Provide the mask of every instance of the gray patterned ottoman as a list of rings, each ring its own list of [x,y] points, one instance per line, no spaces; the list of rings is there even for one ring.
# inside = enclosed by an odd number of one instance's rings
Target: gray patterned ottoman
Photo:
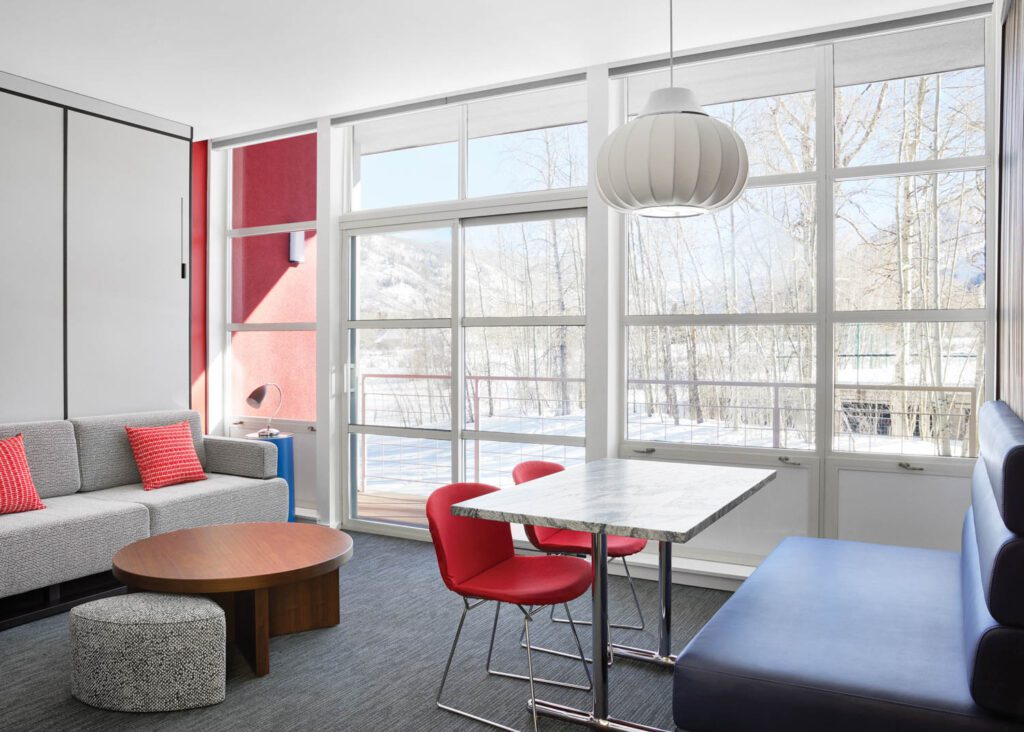
[[[98,600],[75,607],[70,612],[70,633],[72,660],[72,695],[91,706],[118,711],[151,712],[187,709],[219,703],[225,699],[225,616],[220,606],[206,598],[176,594],[135,593]]]

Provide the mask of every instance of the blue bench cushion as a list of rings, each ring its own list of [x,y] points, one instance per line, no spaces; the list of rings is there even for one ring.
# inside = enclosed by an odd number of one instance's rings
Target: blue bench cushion
[[[980,507],[976,504],[969,509],[963,526],[961,566],[964,645],[970,672],[971,692],[975,700],[990,710],[1018,718],[1024,717],[1024,628],[999,624],[986,601],[986,590],[982,580],[983,562],[979,561],[980,534],[976,534],[976,515]]]
[[[677,726],[690,732],[766,729],[807,730],[1021,730],[1020,726],[982,710],[971,697],[963,627],[960,554],[823,539],[790,538],[783,541],[684,650],[676,664],[674,683],[674,715]]]
[[[980,580],[990,612],[1000,623],[1016,626],[1024,626],[1024,539],[1011,532],[1002,520],[983,462],[980,458],[975,467],[972,483],[972,520],[974,525],[971,534],[973,549],[980,564]]]
[[[1024,485],[1024,424],[1005,402],[993,401],[984,403],[980,411],[979,431],[981,450],[981,459],[986,468],[996,504],[1006,526],[1013,533],[1024,535]]]

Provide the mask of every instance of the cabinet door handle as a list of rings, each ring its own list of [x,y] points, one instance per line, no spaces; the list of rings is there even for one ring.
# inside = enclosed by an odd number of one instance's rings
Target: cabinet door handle
[[[651,447],[640,449],[634,449],[633,452],[637,454],[641,454],[646,455],[652,454],[655,452],[655,448]]]
[[[790,467],[794,467],[801,466],[800,462],[793,461],[787,456],[781,456],[777,459],[783,464]]]
[[[910,471],[923,471],[926,469],[923,467],[913,466],[908,462],[899,462],[898,465],[902,469]]]
[[[181,277],[183,279],[187,279],[187,262],[185,250],[185,216],[184,197],[179,197],[179,226]]]

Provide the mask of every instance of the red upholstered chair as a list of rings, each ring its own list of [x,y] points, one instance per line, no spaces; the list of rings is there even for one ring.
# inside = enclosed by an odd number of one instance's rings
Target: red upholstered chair
[[[439,708],[503,729],[515,731],[507,726],[442,703],[441,698],[466,617],[469,611],[489,601],[496,603],[486,667],[489,674],[529,681],[531,698],[535,700],[534,683],[543,683],[590,691],[590,674],[575,627],[569,615],[569,621],[579,654],[572,657],[582,661],[588,680],[586,685],[534,678],[528,625],[535,614],[545,606],[562,604],[568,614],[568,602],[583,595],[591,586],[592,570],[590,563],[578,558],[562,556],[515,556],[510,526],[506,523],[451,515],[451,505],[499,490],[492,486],[476,483],[456,483],[434,490],[426,503],[426,513],[441,576],[448,589],[461,596],[464,607],[450,651],[436,699]],[[526,643],[528,675],[492,670],[491,659],[502,602],[516,606],[523,614]],[[537,729],[537,714],[533,710],[533,726]]]
[[[538,550],[551,554],[590,556],[592,552],[592,534],[574,530],[532,526],[526,525],[525,530],[530,541]],[[630,573],[626,557],[637,554],[645,548],[648,540],[628,537],[609,535],[607,538],[609,563],[617,558],[621,559],[629,584],[640,624],[622,624],[610,623],[611,627],[638,630],[644,630],[645,623],[634,583]],[[517,485],[550,475],[565,470],[562,465],[547,461],[533,460],[518,464],[513,470],[513,480]],[[554,608],[552,607],[551,620],[566,623],[565,619],[554,617]],[[577,620],[576,623],[589,625],[591,621]]]

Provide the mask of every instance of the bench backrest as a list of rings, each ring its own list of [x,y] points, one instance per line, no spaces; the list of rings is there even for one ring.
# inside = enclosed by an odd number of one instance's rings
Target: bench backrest
[[[1024,433],[1024,424],[1004,402],[987,402],[980,411],[980,454],[972,476],[972,503],[964,522],[961,564],[965,651],[967,656],[972,696],[979,705],[997,713],[1024,718],[1024,537]]]

